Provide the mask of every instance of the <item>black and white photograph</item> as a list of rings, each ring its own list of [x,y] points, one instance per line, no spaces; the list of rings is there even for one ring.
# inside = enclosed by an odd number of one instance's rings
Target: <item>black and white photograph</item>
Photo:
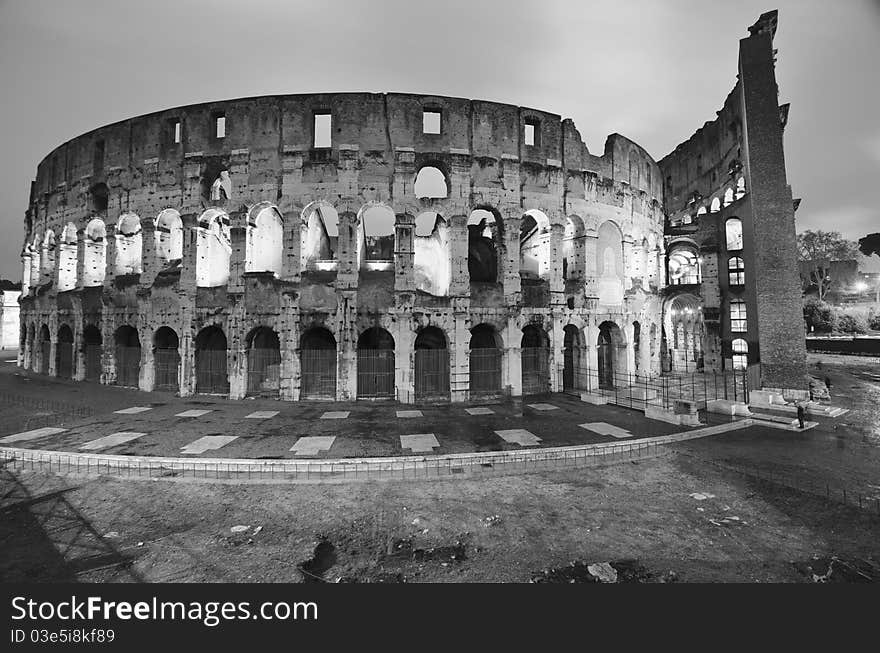
[[[325,585],[591,584],[596,597],[604,585],[859,584],[880,581],[880,83],[880,4],[874,0],[615,1],[215,0],[0,0],[0,227],[0,582],[19,588],[185,585],[211,592],[294,584],[300,597]],[[10,606],[11,644],[41,636],[39,619],[63,618],[59,605],[29,608],[20,588]],[[253,621],[311,619],[306,603],[278,606]],[[86,604],[86,626],[110,632],[115,608]],[[48,629],[42,641],[91,643],[86,634]]]

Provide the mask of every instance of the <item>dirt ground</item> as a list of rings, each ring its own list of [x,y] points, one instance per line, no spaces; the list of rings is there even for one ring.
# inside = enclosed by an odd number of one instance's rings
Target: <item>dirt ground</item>
[[[255,581],[264,582],[542,582],[592,581],[603,573],[587,574],[588,565],[610,561],[619,578],[655,582],[813,582],[827,580],[859,581],[880,579],[880,517],[815,496],[751,479],[708,462],[725,462],[791,469],[837,482],[880,486],[878,412],[880,384],[861,374],[872,365],[863,361],[823,362],[823,371],[833,379],[833,402],[853,411],[805,433],[753,429],[674,445],[665,456],[606,467],[434,480],[312,484],[249,484],[170,479],[134,480],[0,470],[0,581],[173,582]]]

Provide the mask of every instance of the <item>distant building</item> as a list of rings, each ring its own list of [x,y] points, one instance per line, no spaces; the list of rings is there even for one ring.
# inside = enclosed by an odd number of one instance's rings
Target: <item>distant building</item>
[[[4,280],[0,280],[0,349],[14,349],[18,347],[19,339],[19,298],[21,294],[20,285]]]

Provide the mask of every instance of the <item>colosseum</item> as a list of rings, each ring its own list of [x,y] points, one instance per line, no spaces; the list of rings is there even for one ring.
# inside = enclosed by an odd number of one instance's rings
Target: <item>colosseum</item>
[[[747,369],[755,387],[803,388],[804,350],[794,246],[794,203],[786,180],[781,138],[788,109],[777,105],[773,42],[777,14],[764,14],[741,42],[738,81],[716,117],[660,161],[623,135],[610,135],[601,153],[590,152],[572,120],[541,110],[461,98],[393,93],[353,93],[265,96],[179,107],[97,128],[56,148],[39,164],[25,218],[19,365],[44,374],[190,395],[196,393],[305,399],[394,399],[406,403],[591,390],[656,376]]]

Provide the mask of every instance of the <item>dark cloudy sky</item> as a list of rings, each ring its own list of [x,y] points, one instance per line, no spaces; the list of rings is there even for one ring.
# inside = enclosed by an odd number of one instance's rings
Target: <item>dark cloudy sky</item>
[[[641,144],[658,160],[715,115],[735,82],[738,41],[764,10],[780,10],[778,78],[782,102],[793,103],[786,135],[787,164],[794,195],[804,199],[797,216],[799,228],[835,229],[854,239],[880,226],[880,0],[738,0],[734,2],[686,0],[326,0],[0,0],[0,144],[0,222],[7,237],[0,239],[0,277],[19,278],[24,213],[37,162],[60,143],[103,124],[173,106],[252,95],[331,91],[416,92],[486,99],[543,109],[573,118],[592,153],[601,153],[607,135],[617,131]]]

